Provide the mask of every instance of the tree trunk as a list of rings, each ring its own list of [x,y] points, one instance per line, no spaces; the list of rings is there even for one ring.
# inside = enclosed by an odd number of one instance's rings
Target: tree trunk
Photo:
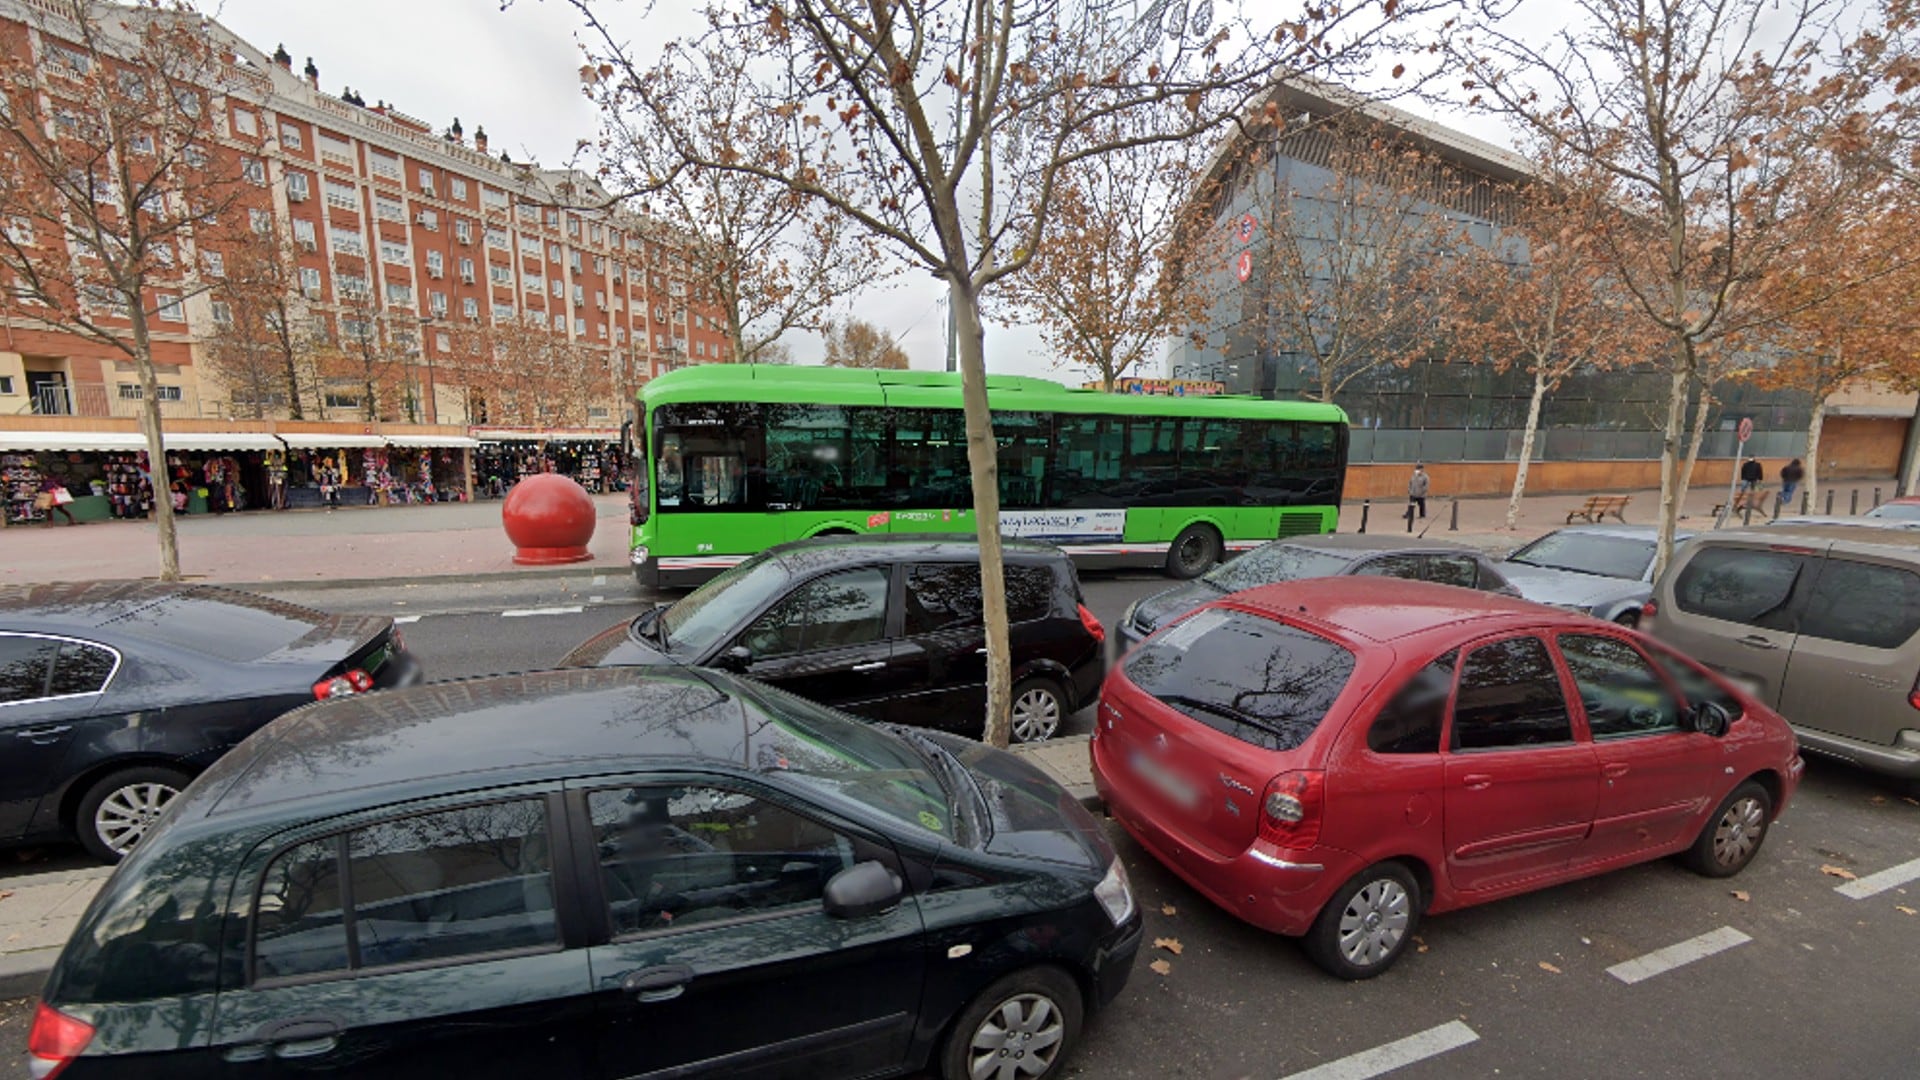
[[[1006,747],[1009,741],[1011,702],[1009,637],[1000,532],[997,474],[997,444],[993,433],[985,379],[983,328],[977,298],[969,284],[956,277],[950,280],[950,304],[955,314],[966,435],[982,582],[981,598],[988,659],[985,742],[996,747]]]
[[[1917,411],[1909,425],[1902,470],[1898,488],[1901,496],[1910,496],[1920,493],[1920,411]]]
[[[140,290],[135,290],[130,306],[135,363],[142,390],[142,398],[139,418],[142,432],[146,439],[161,565],[160,580],[170,582],[181,580],[174,512],[167,480],[168,472],[157,390],[157,380],[151,354],[151,342],[145,314],[140,302]]]
[[[1820,440],[1824,423],[1826,397],[1816,397],[1812,406],[1804,466],[1805,474],[1804,479],[1805,497],[1807,505],[1816,507],[1818,498]],[[1794,507],[1784,507],[1782,513],[1794,513]]]
[[[294,420],[303,420],[303,411],[301,402],[298,373],[295,355],[291,349],[283,349],[282,356],[285,367],[286,388],[289,400],[290,418]]]
[[[1676,337],[1671,358],[1669,399],[1662,440],[1661,481],[1654,573],[1656,578],[1664,569],[1672,555],[1674,533],[1678,517],[1680,483],[1679,470],[1683,464],[1680,445],[1684,429],[1687,400],[1691,377],[1685,354],[1685,343]]]
[[[1506,514],[1506,528],[1511,531],[1517,527],[1517,518],[1527,479],[1545,393],[1547,389],[1547,379],[1543,369],[1535,372],[1534,384],[1517,465],[1515,479]]]
[[[1699,395],[1689,437],[1688,450],[1684,469],[1678,480],[1677,504],[1683,509],[1697,464],[1709,410],[1712,404],[1710,388],[1702,383],[1699,389]]]

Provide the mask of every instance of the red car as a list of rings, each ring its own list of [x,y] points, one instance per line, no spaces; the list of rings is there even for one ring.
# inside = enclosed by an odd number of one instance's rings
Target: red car
[[[1677,853],[1708,877],[1732,876],[1750,862],[1804,771],[1795,738],[1781,717],[1703,668],[1637,632],[1595,619],[1485,593],[1404,580],[1343,577],[1283,583],[1223,597],[1149,637],[1106,679],[1091,747],[1094,778],[1112,816],[1154,856],[1221,907],[1261,928],[1301,938],[1310,957],[1332,974],[1358,980],[1382,973],[1399,957],[1420,918]]]

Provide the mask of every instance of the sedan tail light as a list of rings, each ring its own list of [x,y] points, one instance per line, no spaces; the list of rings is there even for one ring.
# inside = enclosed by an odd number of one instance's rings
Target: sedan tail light
[[[95,1034],[94,1026],[60,1012],[47,1004],[41,1002],[35,1013],[29,1035],[28,1046],[34,1076],[40,1080],[49,1080],[60,1073],[71,1061],[82,1053]]]
[[[362,670],[354,669],[339,675],[325,678],[314,684],[312,688],[316,700],[325,700],[336,697],[343,697],[372,690],[374,684],[372,677]]]
[[[1268,784],[1263,800],[1259,829],[1260,837],[1278,847],[1297,850],[1310,848],[1317,843],[1323,817],[1325,773],[1319,770],[1303,770],[1281,774]]]
[[[1095,615],[1083,604],[1078,604],[1077,609],[1079,617],[1083,625],[1097,643],[1104,643],[1106,636],[1104,628]]]

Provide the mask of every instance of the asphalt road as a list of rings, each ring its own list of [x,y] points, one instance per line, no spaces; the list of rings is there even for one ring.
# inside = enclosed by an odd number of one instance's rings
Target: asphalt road
[[[1393,1076],[1648,1077],[1790,1076],[1864,1078],[1914,1076],[1920,1050],[1913,1006],[1920,994],[1920,879],[1856,900],[1835,890],[1848,884],[1825,867],[1865,877],[1920,858],[1920,803],[1908,802],[1892,784],[1845,767],[1814,760],[1797,799],[1746,873],[1728,881],[1707,880],[1665,861],[1430,920],[1419,931],[1419,945],[1391,973],[1363,984],[1339,983],[1310,966],[1293,942],[1254,930],[1208,903],[1112,829],[1148,919],[1148,945],[1122,998],[1091,1022],[1067,1075],[1088,1078],[1280,1078],[1325,1065],[1315,1080],[1352,1080],[1380,1074],[1352,1058],[1392,1046],[1412,1062]],[[339,610],[376,611],[411,618],[406,639],[437,679],[538,667],[644,606],[629,582],[572,580],[514,587],[424,586],[392,592],[330,591],[288,597]],[[1166,585],[1162,577],[1090,574],[1084,585],[1090,608],[1110,627],[1131,600]],[[1723,943],[1722,950],[1629,985],[1607,969],[1695,939]],[[33,1007],[31,1000],[0,1003],[0,1046],[20,1047]],[[23,1056],[9,1056],[0,1076],[26,1076]]]

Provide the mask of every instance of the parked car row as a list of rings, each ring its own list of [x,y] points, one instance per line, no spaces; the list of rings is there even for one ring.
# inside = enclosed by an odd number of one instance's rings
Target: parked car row
[[[75,741],[30,800],[17,839],[70,831],[121,865],[83,919],[50,980],[29,1041],[40,1074],[117,1075],[137,1055],[144,1076],[286,1068],[354,1076],[538,1068],[597,1074],[1053,1076],[1087,1016],[1124,987],[1143,931],[1124,868],[1097,822],[1057,785],[1012,755],[978,744],[987,681],[977,550],[948,538],[831,538],[778,547],[577,647],[556,670],[427,685],[389,620],[347,619],[202,587],[117,586],[1,594],[0,723],[14,707],[42,739],[68,732],[33,709],[68,708]],[[1094,705],[1091,770],[1111,817],[1152,856],[1236,918],[1300,941],[1317,965],[1345,979],[1379,976],[1403,955],[1422,918],[1670,855],[1711,877],[1739,873],[1795,795],[1806,747],[1905,776],[1920,773],[1920,533],[1846,526],[1774,526],[1687,536],[1656,583],[1650,529],[1569,527],[1497,561],[1463,546],[1409,538],[1337,536],[1281,539],[1126,611],[1114,664],[1067,556],[1033,542],[1005,546],[1015,740],[1048,739],[1071,712]]]

